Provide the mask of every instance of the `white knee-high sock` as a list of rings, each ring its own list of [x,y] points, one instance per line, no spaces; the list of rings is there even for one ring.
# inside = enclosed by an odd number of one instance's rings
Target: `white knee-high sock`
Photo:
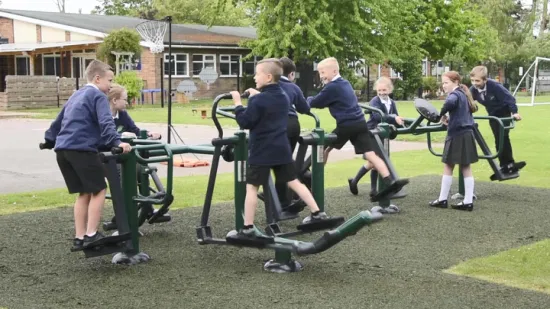
[[[444,201],[448,199],[449,192],[452,184],[452,176],[450,175],[443,175],[442,178],[441,189],[440,194],[438,200],[440,201]]]
[[[465,177],[464,180],[465,194],[463,202],[465,204],[469,204],[473,202],[474,188],[474,178],[472,177]]]

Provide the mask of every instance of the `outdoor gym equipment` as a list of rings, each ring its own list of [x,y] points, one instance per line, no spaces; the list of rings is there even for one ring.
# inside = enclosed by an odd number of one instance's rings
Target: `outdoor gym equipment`
[[[167,222],[171,221],[171,216],[168,214],[169,208],[173,201],[171,181],[165,189],[157,174],[157,168],[152,166],[137,163],[137,186],[141,197],[146,197],[146,201],[138,201],[138,226],[142,226],[146,222],[151,224]],[[161,143],[160,141],[148,140],[147,130],[141,130],[138,139],[133,139],[132,144],[136,145],[157,144]],[[114,216],[111,221],[103,223],[103,230],[108,231],[117,229],[116,220],[116,216]],[[173,165],[167,165],[167,171],[168,177],[171,178],[173,174]],[[162,205],[157,211],[153,205]],[[156,189],[151,187],[151,179]],[[143,152],[142,157],[147,156]],[[110,194],[106,198],[111,199]]]
[[[399,127],[383,122],[378,125],[376,129],[372,130],[376,140],[383,147],[379,150],[383,152],[384,156],[390,157],[390,141],[396,138],[400,134],[413,134],[417,135],[432,132],[444,131],[446,128],[440,124],[432,125],[420,125],[424,119],[421,115],[419,118],[415,119],[408,118],[404,119],[404,127]],[[391,213],[396,213],[400,212],[400,208],[391,202],[391,198],[395,199],[405,197],[407,194],[402,190],[390,198],[384,198],[380,200],[378,206],[374,207],[370,210],[374,212]],[[368,104],[362,104],[364,103],[358,105],[363,109],[364,109],[366,114],[379,113],[383,120],[386,115],[383,111]],[[379,190],[385,187],[380,175],[377,184]]]
[[[323,139],[315,138],[323,130],[317,129],[309,136],[299,141],[300,145],[297,156],[297,164],[300,164],[298,170],[307,175],[307,171],[312,165],[312,157],[316,158],[315,162],[311,171],[312,187],[314,191],[316,186],[314,181],[319,173],[324,174],[323,154],[325,149],[331,145],[337,138],[336,134],[332,133],[326,134],[323,133]],[[389,147],[388,143],[382,142],[395,137],[395,127],[390,125],[379,125],[379,126],[371,132],[376,142],[374,146],[374,151],[385,163],[390,173],[391,179],[398,179],[398,175],[389,157],[389,152],[384,151],[385,147]],[[395,205],[391,205],[389,197],[384,197],[389,189],[382,180],[378,182],[378,194],[371,198],[372,201],[379,201],[380,207],[374,207],[371,212],[392,213],[399,212],[399,208]],[[406,196],[402,190],[390,196],[394,198],[401,198]],[[307,145],[312,145],[312,152],[310,156],[304,160],[307,149]]]
[[[266,233],[271,236],[292,236],[305,233],[310,233],[312,224],[300,225],[297,227],[297,231],[283,233],[278,223],[281,221],[294,219],[298,217],[298,213],[306,206],[301,200],[294,201],[291,205],[283,209],[273,179],[270,175],[266,184],[262,185],[264,192],[258,194],[258,198],[264,202],[267,222]],[[223,130],[219,123],[217,115],[235,119],[234,111],[235,106],[218,108],[219,101],[215,101],[212,113],[212,118],[219,134],[218,138],[223,138]],[[313,195],[321,211],[324,211],[324,180],[322,177],[324,173],[316,173],[321,176],[315,182],[318,189],[313,193]],[[333,228],[345,221],[341,216],[328,221],[324,221],[315,227],[314,231]],[[231,159],[225,161],[234,162],[234,145],[231,144],[222,146],[221,154],[222,158]],[[316,119],[317,126],[319,126],[319,120],[314,114],[310,115]],[[209,188],[213,188],[215,182],[213,181],[211,185],[209,183]],[[323,131],[315,136],[323,137]],[[289,207],[294,207],[293,211],[288,211]],[[249,94],[246,93],[241,96],[245,97]],[[320,166],[316,164],[317,169]]]
[[[519,176],[519,172],[507,173],[503,173],[495,159],[497,158],[502,150],[504,135],[504,131],[512,129],[516,126],[513,117],[505,117],[501,118],[492,116],[474,116],[474,120],[492,120],[499,124],[499,133],[498,138],[500,142],[496,144],[502,146],[497,149],[497,152],[493,154],[479,130],[477,121],[473,126],[473,133],[476,140],[484,155],[478,155],[478,158],[487,160],[494,174],[490,176],[490,181],[503,181],[518,178]],[[439,111],[430,103],[423,99],[415,99],[415,107],[422,117],[426,118],[431,122],[439,122],[441,117],[440,118]],[[459,170],[459,192],[451,197],[454,199],[458,199],[463,198],[465,190],[463,173]],[[436,153],[432,147],[430,132],[427,132],[427,138],[428,148],[431,153],[436,156],[441,157],[443,154]]]
[[[256,233],[262,239],[250,241],[243,240],[237,237],[237,232],[244,227],[244,204],[246,193],[246,172],[248,152],[246,132],[242,129],[238,131],[231,137],[223,137],[223,131],[216,115],[222,115],[233,119],[234,115],[223,108],[218,108],[218,103],[223,99],[231,99],[231,94],[222,94],[215,98],[211,114],[220,137],[211,140],[214,147],[214,156],[212,162],[209,182],[202,214],[200,224],[197,228],[197,235],[199,244],[221,244],[264,249],[275,249],[275,258],[263,265],[265,270],[275,272],[294,272],[302,269],[302,264],[292,259],[292,254],[303,255],[316,254],[327,250],[347,237],[355,234],[366,225],[373,223],[382,219],[382,214],[372,214],[367,211],[363,211],[358,214],[331,231],[326,232],[318,239],[313,242],[307,242],[278,237],[269,237],[256,229]],[[235,171],[234,175],[235,205],[235,230],[230,231],[225,238],[214,238],[209,221],[212,199],[219,161],[223,146],[233,145],[233,159]],[[309,231],[325,229],[318,227],[314,229],[311,225]]]
[[[121,186],[121,180],[116,165],[119,156],[114,155],[110,152],[102,152],[100,155],[103,162],[106,166],[107,178],[111,192],[111,197],[117,222],[118,234],[101,239],[91,244],[87,247],[81,250],[70,250],[74,252],[83,251],[86,258],[97,257],[117,253],[111,261],[116,264],[135,264],[145,262],[150,259],[146,253],[140,252],[139,243],[139,234],[137,222],[137,208],[135,204],[131,190],[124,190],[125,195]],[[123,165],[122,174],[123,184],[127,184],[129,179],[135,176],[135,157],[134,160],[134,171],[128,169],[128,166]],[[39,149],[53,149],[54,144],[47,141],[39,144]],[[113,152],[121,152],[122,148],[113,148]],[[132,187],[136,190],[135,186]]]

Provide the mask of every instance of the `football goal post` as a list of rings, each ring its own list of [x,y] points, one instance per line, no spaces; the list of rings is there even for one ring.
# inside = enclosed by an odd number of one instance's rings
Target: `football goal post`
[[[516,99],[518,106],[530,106],[550,104],[550,58],[537,57],[525,72],[519,72],[524,74],[514,91],[513,94]]]

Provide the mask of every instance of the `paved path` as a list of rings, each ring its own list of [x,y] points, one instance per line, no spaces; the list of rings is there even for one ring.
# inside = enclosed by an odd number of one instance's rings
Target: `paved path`
[[[64,182],[61,174],[58,169],[54,151],[38,150],[38,143],[43,142],[44,132],[50,125],[51,120],[25,119],[0,119],[0,131],[4,137],[0,147],[0,193],[24,192],[64,187]],[[211,139],[217,136],[217,131],[214,127],[193,125],[175,125],[176,132],[182,137],[184,143],[189,145],[210,143]],[[419,142],[402,142],[396,141],[392,143],[392,152],[408,150],[426,149],[426,144]],[[187,168],[174,168],[174,176],[200,175],[209,174],[210,166],[205,167]],[[349,143],[340,151],[332,152],[330,158],[331,162],[356,158],[352,147]],[[162,133],[164,140],[166,137],[166,125],[137,123],[139,127]],[[220,160],[219,173],[233,172],[233,164]],[[158,164],[159,175],[163,178],[166,174],[166,166]],[[226,129],[223,135],[228,136],[234,133],[236,129]],[[210,155],[196,155],[202,160],[212,160]],[[192,154],[186,154],[184,158],[196,159]]]

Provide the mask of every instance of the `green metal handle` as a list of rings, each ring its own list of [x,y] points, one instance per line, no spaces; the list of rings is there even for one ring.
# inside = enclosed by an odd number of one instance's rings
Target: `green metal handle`
[[[315,124],[315,128],[318,129],[320,128],[320,121],[319,117],[315,114],[311,112],[308,112],[307,115],[312,116],[310,117],[314,118]]]
[[[473,120],[487,120],[491,121],[492,120],[498,123],[499,127],[498,142],[499,147],[497,147],[497,152],[492,155],[479,155],[478,157],[483,159],[487,159],[491,160],[497,158],[501,153],[503,149],[504,134],[505,130],[513,129],[515,126],[515,122],[513,117],[505,117],[501,118],[493,116],[475,116]],[[504,125],[504,120],[511,124],[507,126]]]
[[[156,156],[152,158],[143,158],[137,150],[135,153],[136,157],[136,161],[141,164],[154,163],[167,162],[167,181],[165,193],[166,193],[162,199],[149,199],[143,196],[139,196],[134,199],[137,201],[145,201],[156,204],[160,204],[164,203],[166,199],[172,196],[173,180],[173,154],[171,149],[170,144],[163,144],[159,145],[151,145],[137,146],[138,150],[163,150],[166,155],[162,156]]]
[[[382,116],[383,116],[387,115],[381,110],[377,108],[373,107],[368,104],[362,103],[360,103],[359,106],[364,109],[369,111],[378,113]]]

